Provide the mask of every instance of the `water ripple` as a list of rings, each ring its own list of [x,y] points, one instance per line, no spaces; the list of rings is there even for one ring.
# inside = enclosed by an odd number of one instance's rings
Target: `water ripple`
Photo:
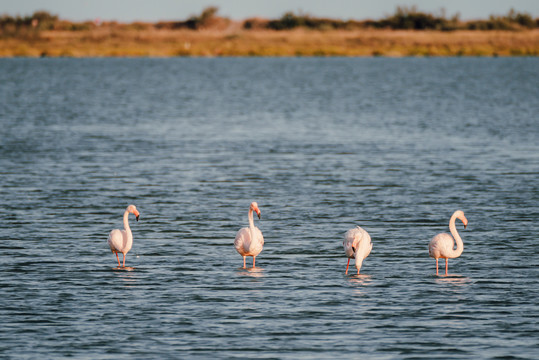
[[[314,359],[344,357],[387,359],[535,358],[537,350],[538,276],[539,262],[536,249],[539,158],[536,120],[539,77],[537,59],[289,59],[0,59],[0,96],[5,100],[0,111],[0,172],[2,177],[0,217],[0,267],[4,275],[0,280],[0,357],[13,358],[240,358]],[[467,229],[458,228],[465,244],[462,257],[449,260],[449,276],[435,276],[434,260],[428,257],[428,240],[437,233],[446,232],[450,214],[458,208],[465,211],[470,223]],[[263,219],[255,221],[265,235],[265,246],[254,268],[242,269],[242,259],[231,246],[237,229],[247,226],[247,205],[258,200]],[[126,260],[127,270],[120,270],[106,243],[108,231],[122,226],[122,210],[131,202],[142,212],[138,223],[130,219],[135,243]],[[358,275],[345,275],[346,261],[342,249],[343,233],[359,224],[370,232],[374,247]]]

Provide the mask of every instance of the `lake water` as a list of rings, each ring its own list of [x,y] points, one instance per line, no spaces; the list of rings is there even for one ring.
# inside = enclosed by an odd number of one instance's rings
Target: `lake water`
[[[166,59],[0,59],[0,357],[5,358],[280,358],[461,359],[536,358],[539,351],[539,219],[539,59],[535,58],[254,58]],[[449,261],[449,276],[435,276],[435,262],[428,254],[428,243],[435,234],[448,231],[449,217],[460,208],[469,220],[468,229],[456,222],[464,243],[463,255]],[[253,269],[241,270],[242,260],[233,247],[235,232],[246,225],[249,202],[258,201],[263,217],[255,222],[265,236],[265,246]],[[141,213],[139,222],[129,216],[135,242],[125,262],[133,271],[115,271],[116,259],[106,244],[110,229],[122,227],[122,213],[131,202]],[[344,232],[358,224],[370,233],[374,247],[357,277],[352,266],[348,277],[342,242]]]

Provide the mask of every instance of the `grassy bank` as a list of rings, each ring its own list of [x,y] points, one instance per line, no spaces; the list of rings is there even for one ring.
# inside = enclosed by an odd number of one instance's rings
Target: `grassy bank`
[[[246,30],[240,27],[229,27],[225,30],[149,29],[140,30],[128,28],[98,27],[86,30],[76,31],[51,30],[25,34],[24,36],[0,38],[0,57],[26,56],[31,57],[47,56],[90,57],[115,56],[144,56],[159,57],[182,56],[531,56],[539,56],[539,30],[507,31],[476,31],[462,30],[449,32],[404,30],[339,30],[317,31],[302,28],[283,31],[261,30]]]
[[[318,18],[303,14],[285,13],[280,19],[265,19],[257,18],[235,21],[218,15],[218,7],[208,7],[200,14],[184,20],[149,23],[137,22],[133,23],[101,22],[97,21],[75,22],[64,20],[45,11],[39,11],[30,16],[16,17],[5,15],[0,17],[0,57],[26,56],[31,57],[47,56],[56,57],[146,56],[157,57],[186,56],[539,56],[539,19],[533,19],[531,15],[512,10],[504,16],[492,16],[483,20],[461,21],[458,15],[449,17],[422,12],[415,8],[398,7],[393,15],[379,20],[346,20]]]

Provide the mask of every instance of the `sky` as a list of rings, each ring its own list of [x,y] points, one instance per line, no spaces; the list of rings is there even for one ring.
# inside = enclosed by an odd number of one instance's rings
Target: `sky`
[[[378,19],[392,14],[397,6],[409,6],[416,5],[420,10],[439,14],[440,9],[444,8],[448,17],[458,13],[463,20],[486,18],[490,15],[504,15],[512,8],[520,12],[530,13],[534,18],[539,16],[539,0],[377,0],[0,0],[0,14],[27,16],[38,10],[44,10],[56,15],[63,19],[74,21],[93,20],[98,18],[102,20],[116,20],[121,22],[171,20],[182,20],[199,13],[208,6],[218,6],[220,15],[237,20],[241,20],[251,17],[278,18],[288,11],[301,12],[314,16],[344,19]]]

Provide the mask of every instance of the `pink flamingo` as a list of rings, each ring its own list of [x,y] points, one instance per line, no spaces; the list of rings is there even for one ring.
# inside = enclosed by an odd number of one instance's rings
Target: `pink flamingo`
[[[239,254],[243,257],[243,268],[246,268],[246,256],[253,256],[253,269],[255,266],[255,257],[262,251],[264,243],[264,239],[260,230],[254,226],[253,216],[252,212],[255,211],[260,220],[261,215],[257,202],[251,202],[248,214],[249,226],[241,229],[237,232],[234,243],[235,248]]]
[[[118,267],[120,267],[120,263],[118,253],[119,252],[123,254],[123,267],[125,267],[125,261],[126,255],[130,250],[132,246],[133,242],[133,238],[131,230],[129,226],[128,219],[129,212],[135,215],[138,222],[139,218],[139,213],[135,206],[136,205],[129,205],[126,209],[123,216],[123,222],[125,230],[116,229],[112,230],[109,234],[108,241],[111,251],[116,254],[118,262]]]
[[[438,258],[445,258],[445,274],[447,277],[448,271],[448,258],[457,258],[463,253],[463,242],[456,229],[455,222],[457,218],[461,220],[466,228],[468,221],[461,210],[456,210],[450,218],[449,227],[452,236],[446,233],[440,233],[433,237],[429,244],[429,256],[436,259],[436,275],[438,275]],[[454,239],[456,242],[456,248],[454,251]]]
[[[348,261],[346,270],[345,274],[347,274],[349,266],[350,259],[355,258],[355,265],[357,269],[357,274],[359,275],[363,260],[369,255],[372,249],[372,245],[370,236],[365,230],[358,226],[355,228],[351,229],[346,232],[344,242],[343,240],[343,245]]]

